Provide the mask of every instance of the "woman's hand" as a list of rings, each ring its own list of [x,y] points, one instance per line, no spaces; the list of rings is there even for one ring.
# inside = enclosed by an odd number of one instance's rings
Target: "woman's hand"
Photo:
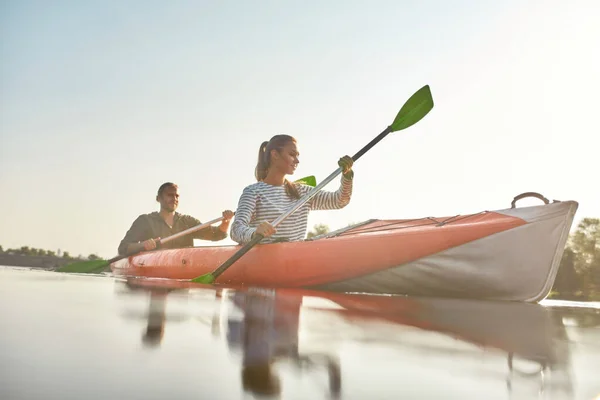
[[[352,168],[353,164],[353,159],[347,155],[339,159],[338,164],[342,169],[343,173],[343,175],[347,178],[352,178],[353,174]]]
[[[276,230],[269,222],[265,221],[260,224],[257,228],[255,232],[255,234],[260,234],[264,237],[268,237],[272,235],[276,232]]]

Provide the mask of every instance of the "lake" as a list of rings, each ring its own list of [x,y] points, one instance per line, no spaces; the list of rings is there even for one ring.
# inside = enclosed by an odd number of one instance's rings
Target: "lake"
[[[108,275],[78,275],[3,266],[0,270],[0,400],[39,399],[248,399],[257,398],[312,399],[600,399],[600,304],[547,300],[537,304],[416,297],[329,293],[295,289],[233,288],[184,283],[175,280],[119,278]]]

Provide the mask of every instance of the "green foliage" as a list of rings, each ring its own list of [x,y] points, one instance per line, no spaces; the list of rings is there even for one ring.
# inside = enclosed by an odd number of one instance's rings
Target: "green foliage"
[[[39,256],[48,257],[59,257],[68,260],[83,260],[84,258],[80,255],[79,257],[75,257],[71,256],[69,252],[62,252],[58,249],[58,254],[54,251],[42,249],[34,248],[27,246],[22,246],[16,249],[8,249],[4,250],[2,246],[0,246],[0,254],[10,254],[26,256],[31,256],[35,257]],[[92,254],[86,259],[91,260],[97,260],[101,258],[95,254]]]
[[[314,225],[313,230],[309,231],[307,235],[307,239],[310,239],[316,236],[327,233],[330,231],[328,225],[324,224],[318,224]]]
[[[571,234],[564,252],[550,298],[555,298],[575,300],[600,301],[600,218],[584,218],[579,224],[575,232]]]

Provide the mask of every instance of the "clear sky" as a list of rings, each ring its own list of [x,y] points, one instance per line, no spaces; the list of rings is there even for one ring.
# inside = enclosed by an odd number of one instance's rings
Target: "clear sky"
[[[336,169],[339,157],[355,153],[386,127],[412,92],[429,83],[436,106],[425,119],[407,130],[389,135],[356,163],[353,201],[344,210],[312,212],[308,226],[323,222],[333,229],[370,218],[404,218],[451,215],[509,207],[513,196],[526,191],[537,191],[552,199],[580,201],[576,222],[585,216],[600,217],[598,94],[600,90],[600,1],[595,0],[281,1],[1,1],[0,7],[0,243],[4,248],[26,246],[113,257],[122,237],[137,215],[156,210],[155,191],[166,180],[180,184],[180,210],[204,221],[218,217],[225,208],[235,210],[242,188],[251,183],[259,144],[278,133],[295,135],[301,155],[296,177],[315,175],[320,181]],[[324,190],[336,190],[337,179]]]

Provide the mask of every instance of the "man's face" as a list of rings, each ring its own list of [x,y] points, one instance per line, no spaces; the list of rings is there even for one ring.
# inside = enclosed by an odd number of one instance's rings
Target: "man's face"
[[[169,212],[173,212],[177,209],[179,197],[178,189],[173,187],[167,187],[159,197],[159,202],[161,205],[161,209],[165,210]]]

